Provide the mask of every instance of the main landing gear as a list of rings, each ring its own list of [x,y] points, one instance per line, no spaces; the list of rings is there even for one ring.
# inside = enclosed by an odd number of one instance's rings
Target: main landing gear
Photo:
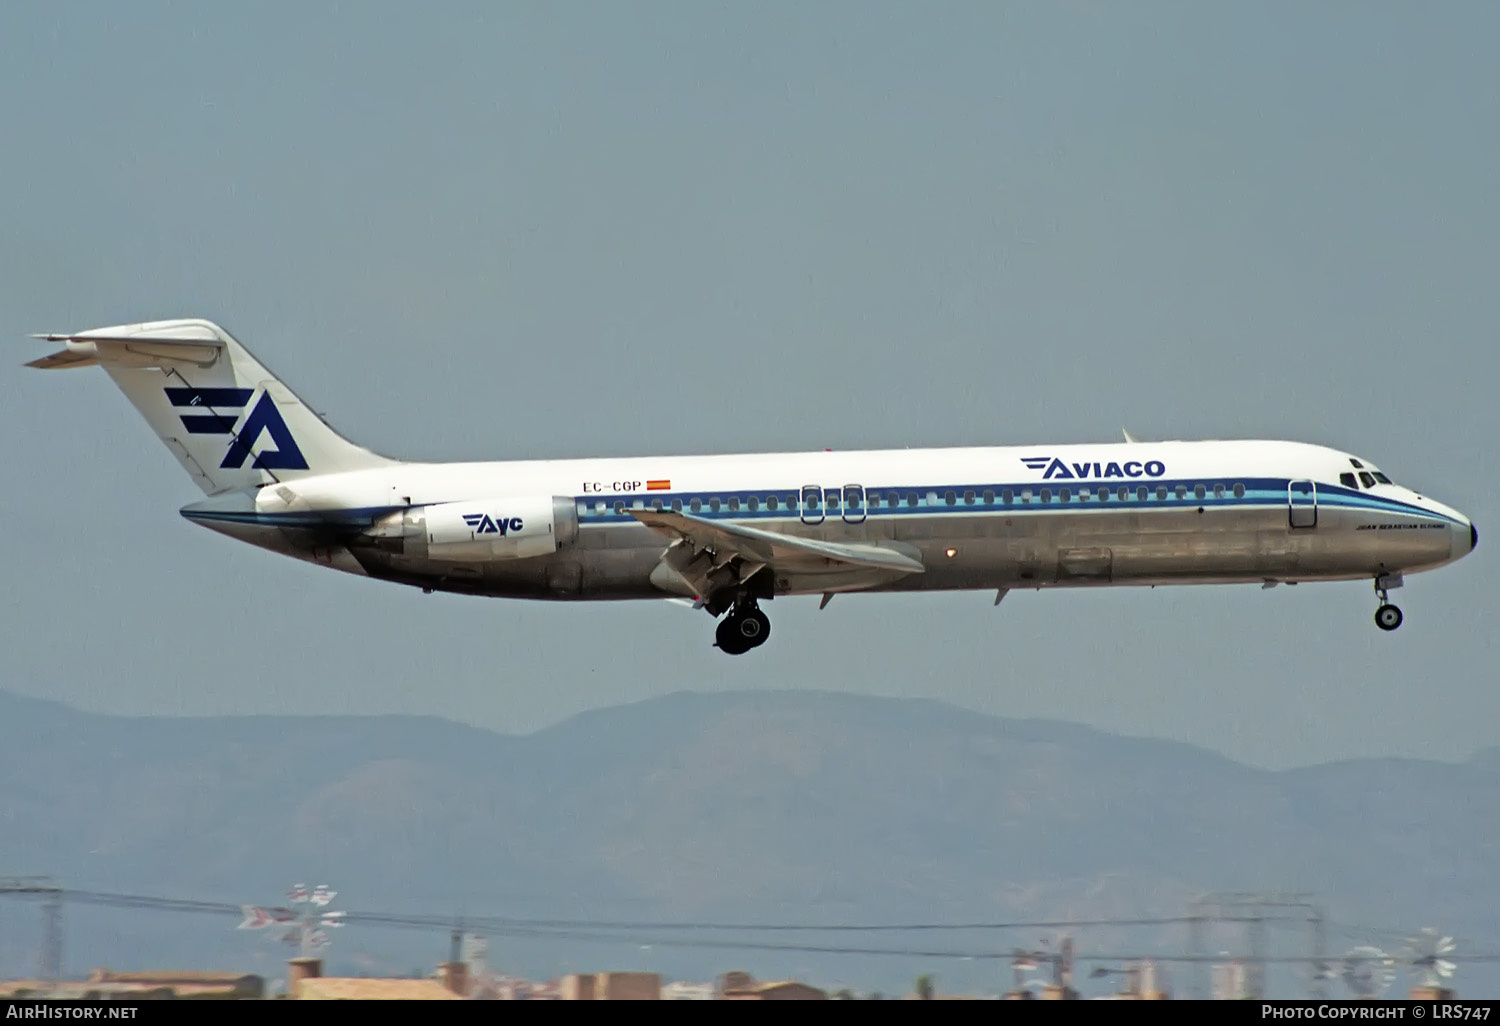
[[[1396,575],[1384,575],[1376,578],[1374,586],[1380,604],[1375,613],[1374,618],[1377,625],[1382,631],[1393,631],[1402,625],[1403,615],[1400,609],[1388,601],[1388,589],[1399,588],[1402,584],[1401,575]]]
[[[735,655],[742,654],[765,643],[770,634],[770,620],[752,599],[736,604],[721,621],[716,630],[716,646],[726,654]]]

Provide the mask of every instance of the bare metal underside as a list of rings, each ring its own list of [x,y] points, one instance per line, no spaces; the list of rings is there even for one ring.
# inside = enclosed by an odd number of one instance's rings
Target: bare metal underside
[[[1313,529],[1290,528],[1285,507],[1244,510],[1112,512],[882,518],[875,515],[856,525],[834,520],[813,526],[794,520],[761,527],[794,537],[848,544],[879,543],[912,555],[925,567],[921,573],[868,570],[774,573],[773,595],[823,594],[854,590],[899,592],[1063,587],[1251,583],[1371,579],[1381,575],[1430,569],[1449,560],[1453,542],[1448,524],[1380,512],[1324,509]],[[497,597],[592,600],[696,597],[691,588],[668,589],[659,570],[666,546],[660,534],[642,525],[583,526],[572,543],[545,557],[463,564],[418,559],[355,543],[340,548],[301,531],[239,525],[211,525],[229,535],[300,558],[424,589]]]

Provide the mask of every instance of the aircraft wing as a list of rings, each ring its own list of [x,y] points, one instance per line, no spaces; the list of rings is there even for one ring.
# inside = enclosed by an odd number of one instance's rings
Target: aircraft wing
[[[661,562],[697,596],[705,597],[721,589],[741,583],[767,567],[779,575],[842,575],[868,573],[872,585],[882,578],[924,572],[923,564],[911,555],[881,545],[836,543],[791,536],[739,524],[721,523],[682,513],[650,510],[628,510],[639,521],[673,540]]]

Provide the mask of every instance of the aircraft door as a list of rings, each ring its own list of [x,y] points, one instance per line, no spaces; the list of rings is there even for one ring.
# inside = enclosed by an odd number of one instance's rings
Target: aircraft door
[[[854,484],[846,484],[843,489],[843,508],[842,513],[844,521],[851,523],[859,523],[864,521],[866,516],[864,488],[860,485]]]
[[[800,509],[802,522],[809,524],[817,524],[822,522],[824,518],[822,487],[815,485],[806,485],[802,487]]]
[[[1317,503],[1315,482],[1310,481],[1294,481],[1289,483],[1289,523],[1291,528],[1314,528],[1317,523]]]

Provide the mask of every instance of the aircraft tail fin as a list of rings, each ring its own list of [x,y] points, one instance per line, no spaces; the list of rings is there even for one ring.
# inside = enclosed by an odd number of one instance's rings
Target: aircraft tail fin
[[[205,494],[212,495],[315,475],[392,465],[397,462],[358,446],[336,433],[224,329],[204,319],[182,319],[109,327],[69,335],[47,334],[32,337],[64,343],[65,348],[26,365],[45,370],[101,365]]]

